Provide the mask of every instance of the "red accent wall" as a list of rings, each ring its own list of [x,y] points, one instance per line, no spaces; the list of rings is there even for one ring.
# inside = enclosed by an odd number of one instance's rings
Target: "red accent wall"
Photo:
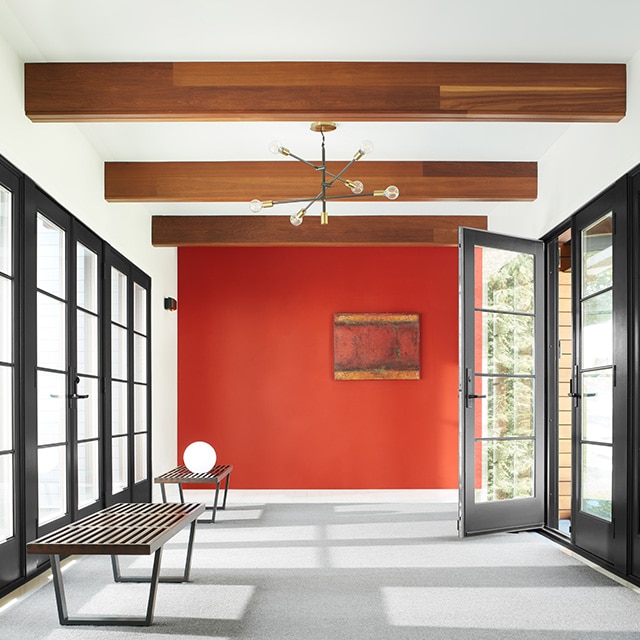
[[[208,440],[217,450],[219,463],[233,463],[232,487],[251,489],[349,489],[456,488],[458,471],[457,400],[458,373],[457,248],[202,248],[180,248],[178,254],[178,438],[179,464],[185,447],[194,440]],[[421,380],[334,381],[333,376],[333,314],[337,312],[416,312],[420,314],[421,350]]]

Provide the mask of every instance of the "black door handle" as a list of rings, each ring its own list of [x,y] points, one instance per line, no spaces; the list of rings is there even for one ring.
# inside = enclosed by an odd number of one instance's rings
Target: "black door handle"
[[[474,394],[469,394],[467,397],[471,399],[481,398],[485,398],[488,396],[484,395]]]

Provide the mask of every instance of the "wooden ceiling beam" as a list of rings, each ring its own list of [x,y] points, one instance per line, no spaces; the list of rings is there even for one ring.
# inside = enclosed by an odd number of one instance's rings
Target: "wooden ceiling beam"
[[[323,119],[343,121],[474,121],[616,122],[626,114],[626,68],[624,64],[369,62],[156,62],[115,63],[26,63],[25,68],[25,112],[32,121],[52,122],[145,121],[299,121]]]
[[[248,202],[255,198],[263,200],[283,200],[297,198],[313,198],[320,190],[320,175],[305,165],[292,160],[263,162],[105,162],[105,198],[111,202]],[[367,192],[386,188],[391,184],[398,186],[402,201],[440,201],[444,200],[473,201],[529,201],[537,198],[537,162],[423,162],[361,161],[345,173],[343,177],[363,181]],[[350,194],[349,190],[340,183],[330,189],[330,195]],[[327,167],[336,175],[344,166],[344,162],[330,162]]]
[[[159,247],[215,246],[452,246],[458,244],[458,230],[460,226],[487,229],[487,216],[330,216],[328,225],[321,225],[318,216],[309,216],[300,227],[292,227],[287,216],[257,216],[152,216],[152,245]]]

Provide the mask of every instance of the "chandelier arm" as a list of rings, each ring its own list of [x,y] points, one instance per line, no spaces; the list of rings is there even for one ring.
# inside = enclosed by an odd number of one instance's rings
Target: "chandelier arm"
[[[371,197],[377,197],[376,192],[367,192],[369,193],[351,194],[347,194],[331,196],[327,196],[326,200],[348,199],[352,198]]]
[[[309,206],[319,200],[322,195],[321,191],[318,195],[313,198],[290,199],[274,201],[273,202],[274,205],[281,204],[287,204],[303,202],[308,202]]]
[[[317,171],[322,169],[322,168],[321,164],[320,166],[316,165],[311,162],[304,159],[291,152],[289,152],[289,156],[310,167]]]
[[[340,177],[355,163],[355,159],[353,159],[347,163],[339,173],[335,175],[327,171],[326,173],[334,179],[327,186],[332,186],[336,180],[346,183],[346,180]]]

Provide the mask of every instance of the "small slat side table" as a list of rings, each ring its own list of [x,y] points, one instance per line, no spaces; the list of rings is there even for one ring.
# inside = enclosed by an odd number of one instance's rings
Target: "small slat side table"
[[[155,483],[160,483],[163,501],[167,502],[165,484],[178,484],[181,502],[184,503],[183,484],[215,484],[216,486],[212,509],[212,513],[211,522],[215,522],[217,509],[225,509],[229,484],[230,475],[234,465],[216,465],[211,471],[204,473],[194,473],[190,471],[183,464],[155,478]],[[221,483],[226,477],[222,506],[218,506],[218,501]]]
[[[106,625],[149,626],[153,621],[158,582],[188,582],[190,578],[191,561],[196,521],[206,508],[204,504],[146,503],[118,503],[80,520],[63,527],[27,544],[27,552],[34,554],[48,554],[50,558],[60,625]],[[69,616],[64,588],[63,575],[60,568],[60,556],[72,554],[93,555],[111,555],[113,575],[116,582],[149,582],[150,586],[146,617],[113,616]],[[188,524],[191,524],[183,576],[159,576],[163,545]],[[150,555],[155,553],[151,577],[121,577],[117,555]]]

